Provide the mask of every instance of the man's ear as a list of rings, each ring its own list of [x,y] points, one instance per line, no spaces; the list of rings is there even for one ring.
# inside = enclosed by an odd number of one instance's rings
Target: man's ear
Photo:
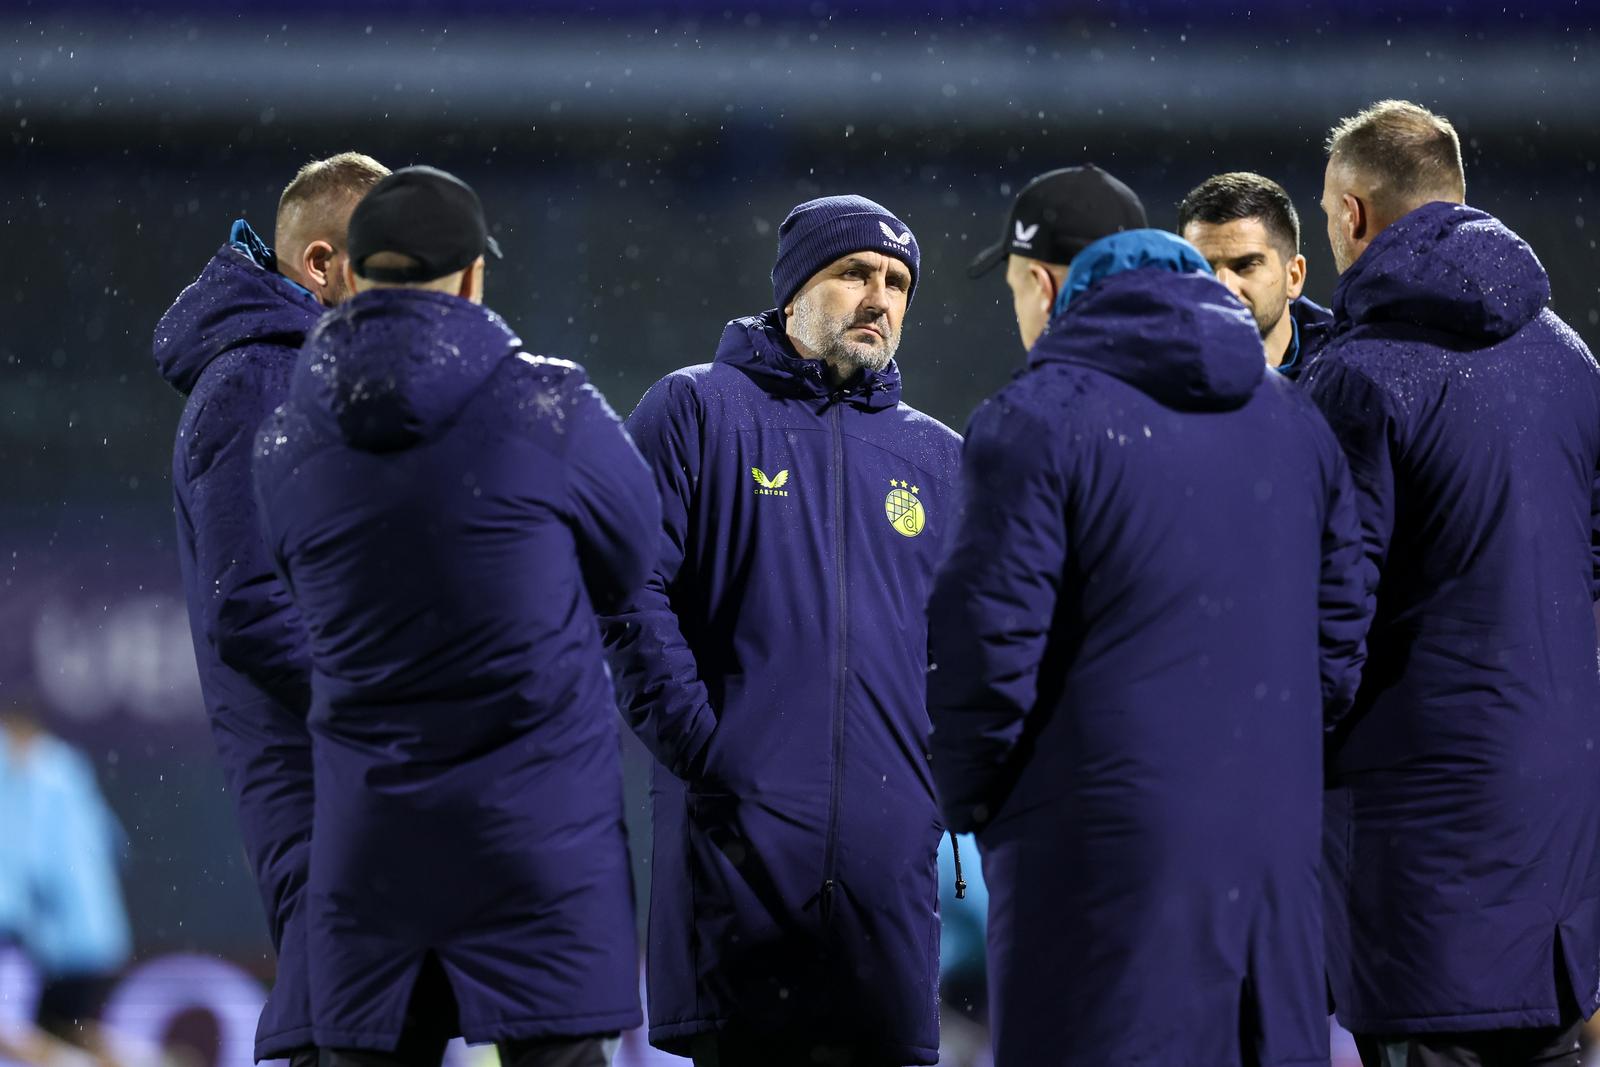
[[[327,288],[332,280],[330,276],[335,250],[329,242],[322,240],[317,240],[308,244],[301,253],[300,264],[302,271],[307,279],[313,282],[320,288]]]
[[[1048,313],[1053,311],[1058,289],[1054,276],[1048,268],[1038,261],[1030,261],[1028,265],[1029,275],[1036,289],[1040,305]]]
[[[1307,274],[1307,262],[1304,256],[1296,253],[1290,260],[1287,266],[1287,297],[1290,302],[1299,298],[1302,293]]]
[[[463,299],[479,304],[483,302],[485,266],[485,260],[481,255],[463,273],[460,288],[457,295]]]
[[[1347,237],[1353,241],[1362,241],[1367,239],[1371,221],[1370,212],[1367,205],[1358,197],[1346,192],[1341,198],[1344,211],[1343,224]]]

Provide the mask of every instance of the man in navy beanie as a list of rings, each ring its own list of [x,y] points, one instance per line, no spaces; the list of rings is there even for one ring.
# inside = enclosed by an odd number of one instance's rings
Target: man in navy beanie
[[[648,970],[651,1043],[703,1065],[928,1065],[937,1062],[937,842],[942,831],[927,760],[925,604],[952,498],[960,438],[940,423],[902,403],[896,351],[921,264],[912,230],[885,208],[859,196],[833,196],[802,203],[782,223],[773,277],[775,308],[726,325],[713,362],[676,371],[653,386],[627,422],[663,496],[663,534],[647,588],[604,624],[624,714],[657,759],[653,792],[655,836]]]

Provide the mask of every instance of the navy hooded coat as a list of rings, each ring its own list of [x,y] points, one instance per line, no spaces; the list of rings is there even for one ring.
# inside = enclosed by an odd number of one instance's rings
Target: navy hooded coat
[[[989,979],[997,1065],[1327,1065],[1329,1056],[1318,865],[1324,711],[1347,707],[1356,686],[1371,593],[1348,474],[1335,437],[1299,387],[1266,370],[1254,319],[1208,272],[1199,254],[1173,236],[1140,229],[1097,241],[1075,259],[1066,296],[1016,380],[974,413],[964,446],[961,517],[931,600],[933,768],[951,828],[977,830],[989,894]]]
[[[949,428],[899,402],[900,374],[894,363],[844,389],[829,389],[820,363],[793,354],[777,311],[728,323],[713,363],[674,372],[649,390],[627,424],[658,477],[665,513],[654,574],[631,608],[608,620],[607,637],[630,725],[657,758],[653,792],[655,829],[648,968],[651,1043],[683,1055],[697,1034],[728,1029],[852,1046],[874,1062],[929,1064],[937,1061],[938,896],[937,843],[942,830],[926,756],[926,601],[943,528],[950,521],[959,439]]]
[[[1548,309],[1549,279],[1529,247],[1492,217],[1464,206],[1433,202],[1384,229],[1343,276],[1335,293],[1336,334],[1305,382],[1346,448],[1357,490],[1367,551],[1381,571],[1369,660],[1355,709],[1331,745],[1326,836],[1330,979],[1340,1022],[1357,1033],[1392,1034],[1553,1026],[1595,1010],[1600,947],[1600,697],[1592,605],[1600,572],[1600,369],[1577,336]]]
[[[320,1046],[393,1049],[417,975],[430,952],[443,965],[469,1042],[613,1033],[640,1023],[631,880],[623,820],[619,729],[595,611],[617,606],[643,583],[659,527],[659,502],[650,474],[605,401],[573,363],[529,355],[499,316],[455,296],[414,290],[376,290],[359,295],[321,320],[296,367],[289,399],[262,427],[255,469],[266,538],[307,625],[313,669],[311,710],[316,796],[307,909],[315,1035]]]
[[[1331,311],[1302,296],[1290,303],[1288,310],[1293,325],[1294,337],[1284,362],[1276,370],[1292,380],[1299,379],[1331,338],[1333,319]]]
[[[309,665],[304,630],[262,542],[252,487],[250,457],[258,425],[285,397],[298,349],[324,309],[309,292],[276,273],[270,250],[242,220],[196,281],[185,289],[159,322],[153,352],[163,377],[188,398],[178,428],[172,469],[178,552],[204,701],[226,781],[265,907],[277,960],[276,979],[260,1019],[255,1052],[258,1058],[275,1058],[312,1043],[301,907],[312,813],[311,741],[305,719],[309,695]]]

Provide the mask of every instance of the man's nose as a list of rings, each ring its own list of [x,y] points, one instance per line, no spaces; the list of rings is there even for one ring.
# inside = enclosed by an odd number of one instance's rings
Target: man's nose
[[[862,299],[862,305],[864,309],[871,309],[880,313],[888,309],[886,278],[879,274],[869,276],[865,292]]]
[[[1238,275],[1226,268],[1222,268],[1216,271],[1216,277],[1231,293],[1242,300],[1242,282]]]

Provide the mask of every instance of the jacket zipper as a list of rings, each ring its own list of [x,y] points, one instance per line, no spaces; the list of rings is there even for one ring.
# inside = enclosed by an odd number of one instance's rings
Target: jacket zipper
[[[844,492],[845,477],[841,415],[843,396],[836,397],[830,414],[833,443],[835,561],[839,620],[835,695],[832,719],[831,790],[820,897],[820,912],[824,923],[831,923],[834,903],[839,810],[842,785],[842,754],[844,735],[844,701],[846,684],[848,633]]]

